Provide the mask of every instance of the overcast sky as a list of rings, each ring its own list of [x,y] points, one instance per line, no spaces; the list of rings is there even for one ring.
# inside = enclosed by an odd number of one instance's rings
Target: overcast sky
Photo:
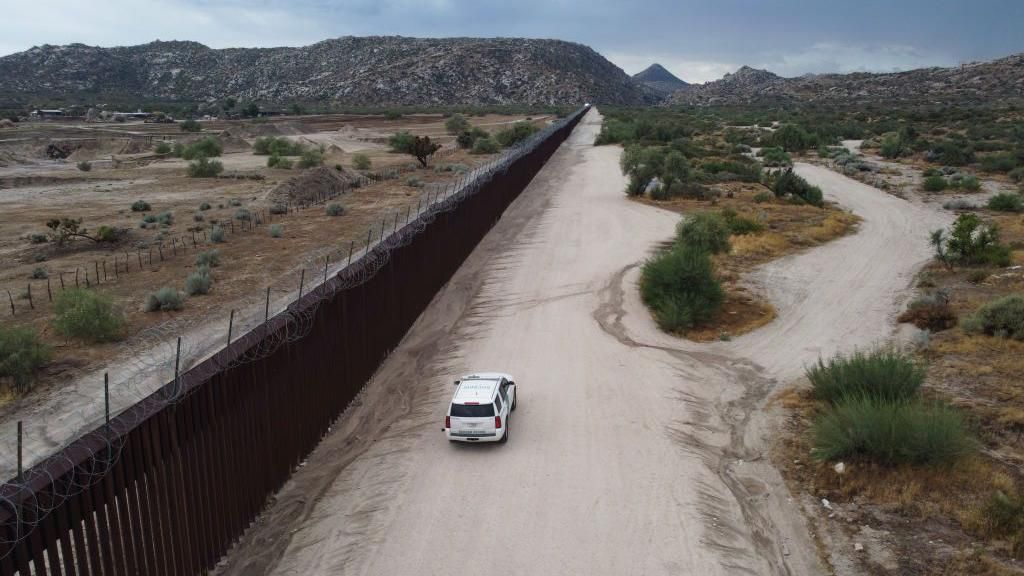
[[[14,0],[4,3],[5,24],[0,40],[0,55],[21,51],[36,45],[78,43],[105,46],[138,44],[154,40],[194,40],[212,47],[296,46],[344,35],[462,36],[558,38],[587,44],[632,74],[657,61],[687,82],[711,81],[745,64],[790,76],[817,72],[888,71],[935,65],[945,66],[1024,52],[1024,0],[526,0],[294,0],[278,3],[267,0],[50,0],[43,5]]]

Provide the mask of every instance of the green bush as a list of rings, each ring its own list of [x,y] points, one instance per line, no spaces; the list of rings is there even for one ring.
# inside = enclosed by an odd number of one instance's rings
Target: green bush
[[[355,153],[352,157],[352,164],[355,169],[360,170],[369,170],[372,166],[372,162],[368,155],[364,153]]]
[[[219,266],[220,262],[221,251],[218,249],[213,249],[199,253],[196,257],[195,264],[199,267],[204,267],[211,268]],[[214,231],[220,229],[219,227],[215,226]]]
[[[419,178],[415,176],[411,176],[406,179],[406,185],[412,187],[418,188],[423,186],[423,182]]]
[[[300,156],[307,148],[300,142],[281,137],[270,136],[266,137],[257,138],[253,145],[253,154],[258,155],[283,156]]]
[[[880,149],[881,156],[890,159],[894,159],[904,155],[907,151],[903,143],[898,136],[894,134],[891,134],[884,137]]]
[[[989,534],[1004,538],[1017,534],[1016,542],[1017,546],[1021,546],[1021,541],[1024,537],[1021,533],[1024,532],[1024,498],[1009,496],[1002,492],[997,492],[991,496],[984,506],[982,513],[985,523],[985,529]]]
[[[252,219],[251,213],[248,209],[244,208],[240,208],[235,211],[233,218],[237,220],[242,221],[248,221]]]
[[[48,272],[45,268],[41,267],[36,267],[33,271],[31,275],[31,279],[47,279],[49,276]]]
[[[186,160],[217,157],[222,154],[223,149],[219,141],[211,135],[184,147],[180,156]]]
[[[136,200],[131,206],[131,212],[146,212],[151,210],[151,205],[147,202],[143,200]]]
[[[498,152],[499,146],[497,142],[488,137],[486,138],[480,138],[475,141],[471,153],[474,154],[492,154]]]
[[[957,188],[971,192],[978,192],[981,188],[981,182],[975,175],[963,175],[950,183]]]
[[[229,200],[228,204],[233,207],[237,207],[242,205],[241,199],[233,198]]]
[[[210,240],[215,243],[222,243],[226,242],[226,233],[224,229],[220,226],[216,225],[212,227],[210,235]]]
[[[0,378],[10,378],[13,384],[12,388],[20,392],[26,391],[34,381],[36,372],[49,360],[51,352],[49,347],[41,342],[36,332],[31,329],[6,325],[0,325]]]
[[[990,198],[987,205],[989,209],[997,211],[1010,212],[1024,212],[1024,196],[1013,193],[1000,193]]]
[[[284,169],[288,170],[292,168],[294,163],[291,159],[281,156],[275,155],[271,155],[267,161],[267,167],[272,168]]]
[[[962,417],[955,409],[939,404],[926,404],[919,401],[907,402],[889,402],[873,400],[869,398],[851,398],[827,410],[812,426],[813,456],[820,461],[830,461],[853,456],[865,456],[884,464],[949,464],[972,451],[976,446],[967,431]]]
[[[172,211],[163,211],[163,212],[156,214],[154,218],[154,221],[162,226],[167,227],[172,226],[174,219]]]
[[[456,139],[457,144],[460,148],[467,149],[472,149],[476,141],[482,138],[489,138],[489,133],[486,131],[478,127],[473,127],[472,129],[460,132]]]
[[[413,149],[416,137],[407,131],[399,131],[388,138],[388,144],[392,152],[405,153],[410,153]]]
[[[214,160],[209,160],[206,156],[201,156],[189,163],[187,172],[189,177],[199,177],[208,178],[217,177],[223,170],[223,166],[221,162]]]
[[[283,224],[271,224],[268,228],[268,233],[271,237],[276,238],[280,238],[283,234]]]
[[[201,266],[187,276],[185,283],[185,293],[190,296],[208,294],[212,287],[213,283],[213,279],[209,268],[205,266]]]
[[[764,225],[756,220],[739,215],[731,208],[726,208],[722,210],[722,216],[731,233],[737,236],[741,236],[745,234],[756,234],[764,231]]]
[[[997,226],[984,224],[976,214],[970,213],[964,213],[959,215],[945,243],[943,254],[939,255],[937,246],[937,256],[940,261],[951,262],[970,265],[992,265],[1002,267],[1009,266],[1011,259],[1011,251],[1009,247],[999,243],[999,232]],[[933,246],[937,242],[933,234]]]
[[[83,160],[77,163],[77,168],[81,171],[86,172],[91,171],[92,167],[91,163]]]
[[[116,309],[110,295],[81,288],[76,288],[63,291],[54,298],[52,323],[56,331],[66,337],[77,338],[91,342],[104,342],[120,340],[126,323],[122,313]]]
[[[211,205],[207,202],[203,202],[199,205],[198,209],[201,211],[206,211],[211,209]]]
[[[525,121],[521,121],[515,123],[509,128],[498,131],[495,135],[495,138],[500,145],[504,147],[510,147],[526,139],[539,130],[534,124]]]
[[[323,154],[322,150],[316,149],[307,149],[302,153],[298,163],[299,168],[305,169],[320,166],[323,164]]]
[[[981,168],[986,172],[999,172],[1008,173],[1015,169],[1018,165],[1017,158],[1011,153],[1003,153],[999,154],[994,154],[986,156],[981,159]]]
[[[910,356],[896,350],[883,348],[868,352],[855,352],[848,356],[836,356],[825,362],[819,359],[817,364],[806,369],[806,374],[811,383],[815,397],[833,404],[838,404],[850,398],[865,398],[876,401],[897,402],[909,400],[916,395],[925,378],[925,369]]]
[[[712,318],[719,313],[724,299],[724,292],[714,274],[708,253],[694,247],[678,246],[647,261],[643,266],[640,284],[640,290],[643,301],[651,310],[659,326],[665,331],[681,331]]]
[[[974,151],[965,143],[946,140],[938,143],[934,145],[927,155],[927,159],[932,162],[950,166],[963,166],[969,164],[974,161]]]
[[[931,192],[939,192],[944,190],[947,188],[948,184],[945,178],[941,175],[935,174],[924,179],[923,184],[923,190]]]
[[[327,205],[325,209],[326,215],[334,217],[340,216],[344,213],[344,209],[342,205],[336,203],[332,203]]]
[[[789,154],[781,148],[773,147],[765,147],[760,150],[758,155],[762,160],[763,166],[774,167],[792,166],[792,160]]]
[[[709,212],[702,212],[695,214],[681,221],[677,227],[676,236],[676,244],[682,247],[689,247],[712,254],[727,253],[732,249],[729,242],[730,228],[727,221],[722,215]]]
[[[165,142],[159,142],[155,147],[154,152],[157,154],[169,154],[172,150],[170,145]]]
[[[974,314],[963,320],[962,327],[969,332],[982,333],[993,336],[1018,340],[1024,340],[1024,294],[1012,294],[982,305]]]
[[[122,238],[126,233],[125,229],[104,225],[102,225],[97,228],[95,235],[96,242],[107,243],[111,243],[116,242]]]
[[[820,188],[809,184],[806,180],[793,172],[792,167],[778,174],[773,175],[770,181],[772,190],[776,197],[783,198],[787,197],[797,199],[803,202],[819,207],[823,206],[823,194]]]
[[[753,200],[757,203],[761,203],[768,202],[772,199],[773,195],[769,193],[765,192],[759,192],[754,196]]]
[[[187,119],[180,124],[180,129],[184,132],[197,132],[201,131],[201,125],[196,120],[192,119]]]
[[[445,125],[446,131],[450,134],[458,134],[469,130],[471,126],[468,120],[461,114],[456,113],[446,120]]]
[[[146,302],[145,308],[147,312],[179,310],[183,308],[184,301],[178,290],[172,287],[162,287],[154,293],[150,294]]]

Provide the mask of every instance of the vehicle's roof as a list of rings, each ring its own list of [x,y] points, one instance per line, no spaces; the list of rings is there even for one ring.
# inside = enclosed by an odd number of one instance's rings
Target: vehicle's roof
[[[462,380],[481,379],[496,379],[505,378],[509,380],[515,380],[512,376],[506,373],[492,372],[477,372],[463,376]]]
[[[461,403],[470,402],[479,402],[490,403],[494,395],[501,377],[493,378],[483,378],[478,375],[474,375],[477,377],[462,379],[460,384],[453,398],[453,402]]]

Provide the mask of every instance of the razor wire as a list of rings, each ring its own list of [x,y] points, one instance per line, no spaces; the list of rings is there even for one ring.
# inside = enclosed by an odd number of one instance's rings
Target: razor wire
[[[235,358],[217,354],[226,346],[207,349],[197,342],[184,342],[184,352],[190,360],[186,367],[182,365],[182,334],[192,323],[184,320],[170,321],[142,331],[128,349],[138,368],[146,370],[155,378],[177,366],[170,381],[149,389],[140,382],[131,382],[117,389],[132,395],[136,401],[125,407],[92,416],[83,416],[76,437],[62,444],[49,455],[37,459],[17,476],[0,485],[0,505],[10,513],[4,530],[0,528],[0,546],[7,548],[0,561],[12,553],[16,545],[34,531],[42,519],[69,499],[99,483],[106,477],[120,457],[127,433],[156,411],[180,402],[215,374],[266,358],[283,346],[303,339],[311,331],[316,314],[323,302],[334,298],[341,292],[368,282],[390,261],[391,252],[409,244],[433,222],[479,192],[496,178],[505,175],[514,163],[541,147],[555,134],[577,121],[590,108],[584,107],[544,128],[504,151],[500,156],[473,168],[442,189],[426,191],[427,202],[399,226],[400,214],[396,214],[392,230],[388,232],[385,223],[376,242],[367,242],[361,256],[352,255],[353,246],[321,249],[303,261],[303,271],[334,254],[339,256],[333,269],[326,260],[327,282],[321,279],[298,299],[289,291],[279,299],[287,302],[278,312],[247,320],[248,329],[239,333],[239,337],[256,336],[256,342]],[[188,389],[183,386],[183,374],[202,364],[203,376]],[[268,301],[250,296],[248,308],[261,302],[266,306]],[[64,470],[58,479],[50,469]],[[154,355],[153,350],[165,352]]]

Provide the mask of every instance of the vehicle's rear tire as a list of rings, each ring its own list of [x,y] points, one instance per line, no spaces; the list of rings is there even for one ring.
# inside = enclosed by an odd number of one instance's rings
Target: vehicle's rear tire
[[[506,422],[506,426],[504,434],[499,442],[503,444],[507,443],[509,437],[510,427],[508,423],[509,422]]]
[[[515,411],[515,410],[517,406],[518,396],[517,391],[513,398],[512,406],[511,407],[511,411]]]

